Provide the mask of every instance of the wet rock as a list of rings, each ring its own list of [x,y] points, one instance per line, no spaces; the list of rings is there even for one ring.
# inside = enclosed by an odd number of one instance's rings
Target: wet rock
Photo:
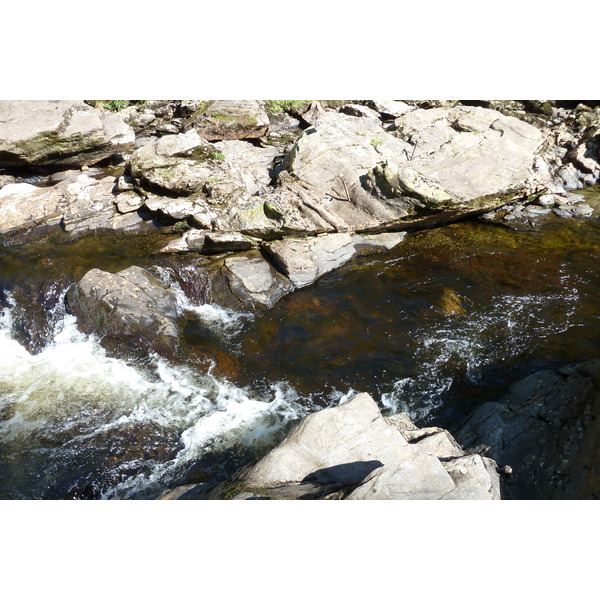
[[[67,293],[68,309],[76,316],[78,325],[82,331],[131,343],[135,346],[152,350],[165,355],[171,355],[177,350],[179,342],[179,332],[177,324],[178,307],[175,295],[165,284],[144,269],[134,266],[113,274],[96,269],[92,269]]]
[[[228,257],[221,261],[217,269],[213,268],[209,276],[210,280],[210,302],[226,307],[237,309],[251,308],[256,309],[267,309],[272,307],[280,298],[294,289],[292,283],[285,277],[274,269],[269,262],[264,259],[257,249],[243,254]]]
[[[400,423],[384,418],[369,394],[361,393],[339,406],[322,410],[308,416],[273,450],[255,465],[238,474],[232,481],[216,487],[206,497],[243,499],[254,498],[407,499],[500,498],[499,478],[493,469],[494,461],[483,461],[478,455],[466,457],[458,445],[454,442],[451,460],[440,460],[437,454],[445,458],[449,454],[444,444],[409,443],[402,433],[403,428],[414,432],[416,429],[405,414]]]
[[[259,139],[267,134],[269,127],[269,118],[261,102],[250,100],[218,100],[205,103],[194,114],[189,124],[196,129],[201,136],[209,141],[226,140]]]
[[[295,287],[303,287],[309,285],[325,274],[339,267],[354,257],[355,251],[351,236],[346,233],[341,233],[306,239],[285,239],[271,243],[267,248],[268,253],[272,256],[275,262],[279,265]]]
[[[437,311],[446,316],[453,316],[465,314],[471,310],[473,304],[472,301],[464,296],[458,294],[455,290],[445,287],[442,291],[440,299],[435,307]]]
[[[599,432],[600,390],[600,361],[596,360],[555,370],[540,371],[516,382],[499,401],[485,403],[475,411],[456,435],[463,445],[474,446],[482,444],[489,446],[489,455],[499,464],[511,466],[514,477],[507,488],[512,497],[536,499],[588,499],[600,497],[600,474],[597,467],[600,459]]]
[[[78,101],[59,101],[0,101],[0,166],[39,165],[56,164],[77,166],[93,164],[114,154],[126,151],[134,147],[135,137],[133,130],[117,113],[103,112]]]

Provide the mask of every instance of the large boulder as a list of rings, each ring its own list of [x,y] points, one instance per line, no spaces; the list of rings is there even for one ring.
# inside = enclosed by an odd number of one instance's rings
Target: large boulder
[[[351,231],[374,231],[418,223],[423,225],[438,224],[469,214],[476,214],[535,193],[550,183],[550,172],[544,161],[538,154],[546,141],[545,133],[527,123],[488,109],[461,106],[452,108],[418,109],[397,117],[394,131],[385,130],[377,120],[330,112],[323,114],[298,140],[289,155],[285,168],[301,182],[321,192],[320,206],[346,223]]]
[[[98,110],[79,101],[35,101],[0,101],[0,166],[41,165],[52,164],[77,166],[93,164],[114,154],[123,152],[135,146],[135,135],[133,129],[116,113]]]
[[[161,281],[144,269],[134,266],[114,274],[97,269],[92,269],[75,285],[68,292],[67,301],[69,309],[76,317],[79,328],[85,333],[94,334],[129,343],[138,348],[150,349],[164,355],[173,355],[179,346],[179,331],[177,323],[178,306],[175,294]]]
[[[592,499],[600,497],[600,359],[555,370],[540,371],[516,382],[499,401],[486,403],[474,411],[457,435],[463,444],[471,446],[489,446],[489,455],[499,463],[510,465],[514,476],[508,488],[512,497],[530,499]]]
[[[212,191],[218,191],[219,195],[225,195],[233,200],[246,191],[240,179],[232,174],[217,148],[198,135],[193,129],[184,134],[166,135],[137,149],[129,158],[129,170],[140,185],[155,188],[181,196],[187,196],[199,192],[210,197]]]
[[[444,440],[429,445],[426,441],[430,433],[426,430],[418,430],[406,415],[388,419],[382,416],[374,400],[367,393],[360,393],[339,406],[318,411],[305,418],[278,446],[252,467],[240,473],[231,481],[216,487],[207,497],[240,499],[269,498],[392,499],[500,499],[499,477],[493,461],[476,455],[466,455],[446,431]]]
[[[189,120],[193,127],[206,139],[210,141],[251,139],[264,137],[267,133],[269,128],[269,118],[261,102],[252,100],[216,100],[203,103]]]

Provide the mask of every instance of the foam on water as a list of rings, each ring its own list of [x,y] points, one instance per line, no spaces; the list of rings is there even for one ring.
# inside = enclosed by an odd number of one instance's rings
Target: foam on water
[[[558,335],[574,325],[573,318],[579,298],[574,286],[565,283],[564,290],[560,293],[513,296],[509,295],[499,296],[495,299],[492,310],[451,317],[433,326],[422,326],[413,333],[418,342],[414,358],[419,367],[417,375],[396,380],[391,390],[381,394],[381,404],[393,412],[406,412],[414,419],[423,419],[434,409],[442,404],[444,395],[451,387],[457,376],[461,374],[469,381],[475,384],[480,382],[483,367],[508,360],[524,353],[533,345],[551,336]],[[543,312],[551,308],[555,314],[562,313],[562,318],[552,321],[542,318]],[[536,330],[535,338],[530,337],[532,328]]]
[[[60,470],[63,453],[79,453],[92,447],[99,456],[111,436],[118,438],[120,432],[134,425],[153,424],[176,440],[172,449],[176,456],[168,461],[145,460],[142,456],[130,463],[143,467],[144,474],[135,475],[106,490],[105,497],[129,497],[142,493],[148,485],[168,485],[170,475],[205,452],[238,444],[251,444],[269,437],[292,420],[299,419],[306,411],[293,390],[280,383],[274,384],[268,392],[259,395],[208,373],[199,373],[192,367],[171,364],[162,358],[152,354],[146,364],[134,364],[108,356],[96,337],[85,335],[78,331],[74,317],[63,313],[56,317],[54,340],[38,354],[31,354],[13,338],[11,330],[14,302],[9,297],[9,307],[0,310],[0,406],[4,419],[0,423],[0,436],[5,454],[24,448],[42,448],[50,436],[54,441],[52,469]]]
[[[155,269],[159,276],[171,289],[175,293],[178,305],[181,311],[191,313],[195,315],[199,321],[217,335],[228,337],[232,336],[239,332],[245,323],[254,318],[254,314],[249,312],[239,311],[209,303],[203,304],[195,304],[188,298],[170,269],[157,267]],[[186,269],[183,268],[179,271],[184,274]]]

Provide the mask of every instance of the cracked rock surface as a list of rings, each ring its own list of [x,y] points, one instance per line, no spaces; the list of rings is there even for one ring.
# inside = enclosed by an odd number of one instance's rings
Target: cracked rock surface
[[[338,406],[321,410],[308,416],[274,449],[257,463],[230,481],[217,487],[208,494],[209,498],[361,499],[500,499],[500,484],[494,461],[477,455],[467,455],[446,431],[435,428],[434,435],[445,434],[429,445],[426,441],[431,433],[421,430],[420,436],[414,434],[419,431],[405,414],[387,418],[382,416],[374,400],[367,393],[360,393]],[[411,443],[406,437],[420,440]],[[408,430],[413,436],[405,436]]]

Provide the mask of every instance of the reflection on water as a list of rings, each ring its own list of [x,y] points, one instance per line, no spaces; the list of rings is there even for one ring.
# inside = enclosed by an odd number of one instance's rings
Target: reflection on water
[[[122,498],[151,497],[171,485],[219,479],[272,446],[294,422],[315,408],[338,403],[354,391],[368,391],[387,411],[408,411],[420,425],[435,424],[454,430],[473,407],[502,393],[511,381],[535,370],[600,356],[600,281],[597,266],[600,255],[599,220],[562,220],[557,227],[538,232],[515,232],[478,223],[464,223],[411,234],[392,252],[358,259],[310,286],[283,298],[272,310],[262,313],[239,313],[189,300],[172,275],[173,259],[154,258],[151,251],[166,240],[162,237],[98,237],[73,243],[52,239],[0,248],[0,460],[0,497],[91,497]],[[78,333],[74,319],[63,311],[66,288],[93,266],[114,271],[130,265],[159,265],[161,277],[177,292],[185,320],[183,357],[175,364],[155,356],[132,356],[124,350],[104,349],[98,339]],[[180,270],[180,279],[196,267],[190,256]]]

